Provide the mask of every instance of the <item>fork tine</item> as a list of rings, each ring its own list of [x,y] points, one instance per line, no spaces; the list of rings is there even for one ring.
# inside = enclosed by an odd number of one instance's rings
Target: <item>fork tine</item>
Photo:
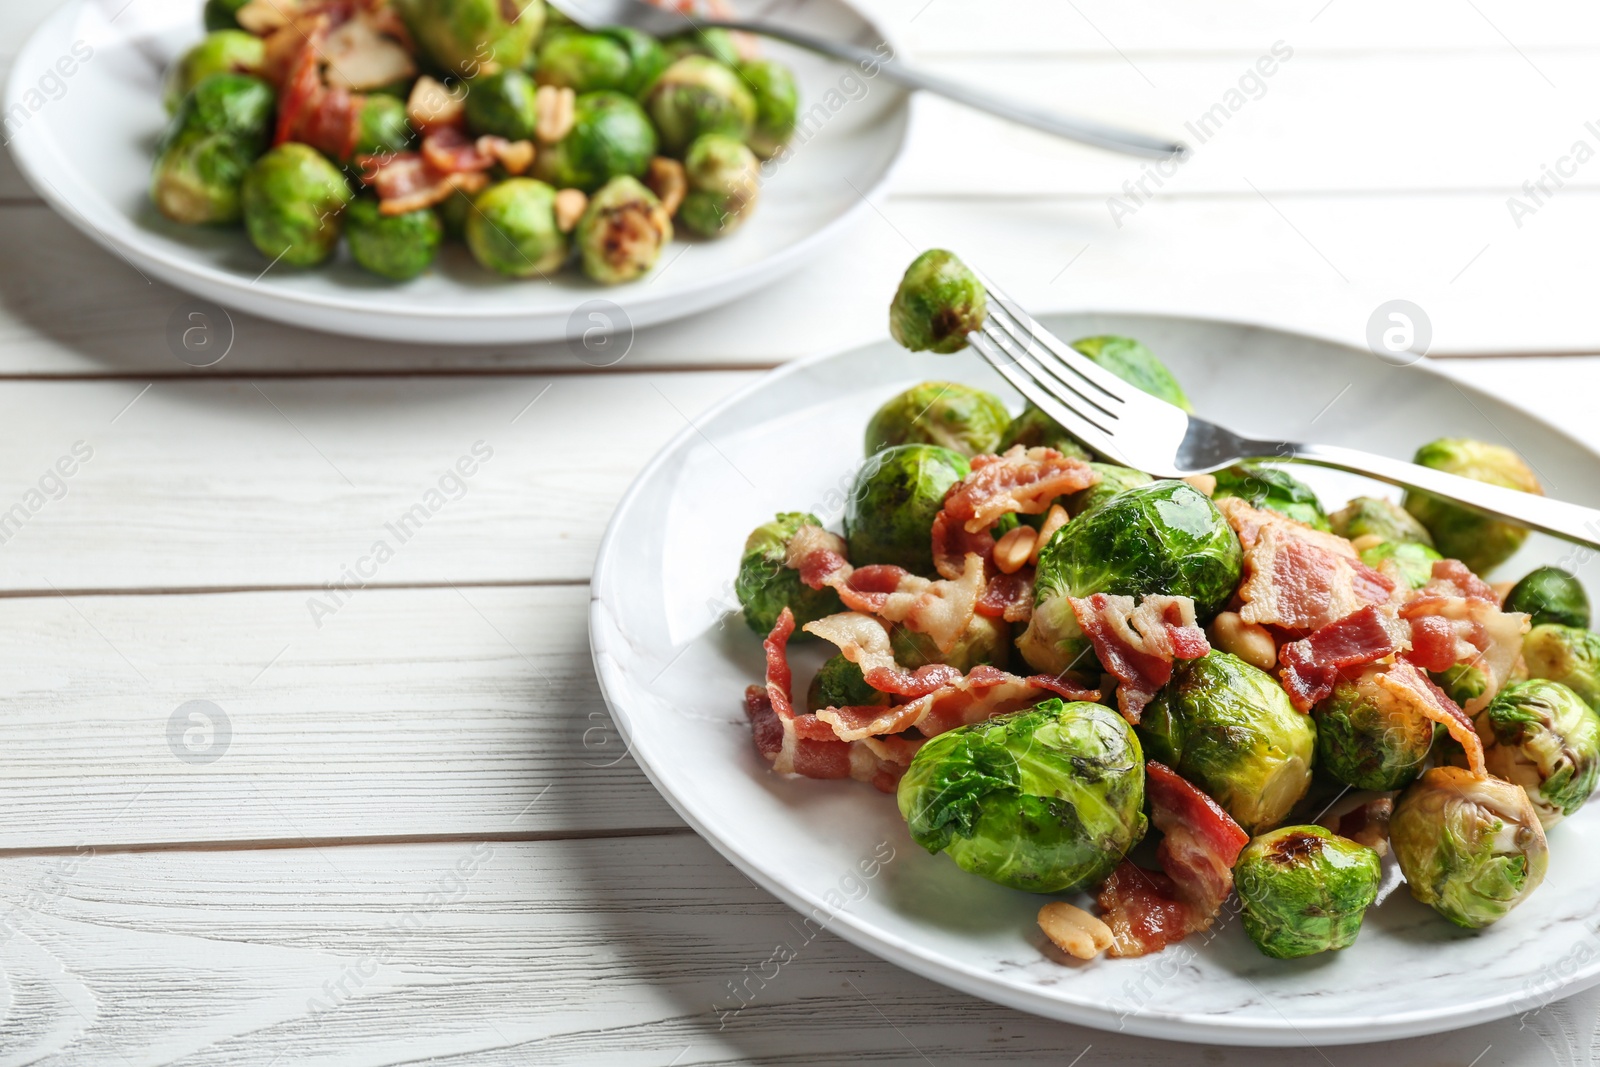
[[[1102,391],[1078,375],[1063,374],[1061,363],[1008,320],[991,312],[983,327],[1002,348],[1012,353],[1019,362],[1024,360],[1042,384],[1070,405],[1069,394],[1099,415],[1094,416],[1082,411],[1083,416],[1098,422],[1114,423],[1121,417],[1116,409],[1125,406],[1115,399],[1102,402],[1095,399]]]
[[[1096,452],[1116,458],[1121,456],[1122,450],[1115,445],[1113,436],[1096,424],[1083,417],[1072,407],[1049,390],[999,344],[986,328],[968,335],[968,341],[990,365],[1022,395]]]

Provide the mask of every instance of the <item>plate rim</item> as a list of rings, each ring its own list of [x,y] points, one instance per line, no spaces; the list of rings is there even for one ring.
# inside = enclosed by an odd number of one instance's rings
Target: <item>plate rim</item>
[[[989,1001],[1044,1017],[1102,1030],[1152,1038],[1235,1046],[1272,1047],[1312,1047],[1316,1044],[1349,1045],[1430,1035],[1513,1016],[1529,994],[1521,989],[1440,1009],[1346,1017],[1334,1026],[1306,1019],[1257,1020],[1244,1025],[1207,1013],[1155,1013],[1146,1009],[1120,1018],[1112,1009],[1065,1001],[1023,987],[994,982],[992,973],[888,936],[846,909],[830,907],[821,897],[787,885],[745,857],[663,787],[650,757],[634,748],[632,723],[617,697],[627,683],[605,643],[605,612],[599,592],[608,585],[607,569],[619,545],[620,523],[669,459],[703,434],[699,427],[744,402],[752,394],[820,363],[863,353],[890,340],[886,335],[873,340],[792,360],[766,372],[710,407],[665,443],[633,479],[616,506],[599,545],[590,581],[589,638],[591,657],[602,696],[628,752],[665,801],[718,854],[776,898],[803,913],[820,910],[829,917],[826,929],[867,951],[925,979]],[[1070,315],[1132,315],[1248,330],[1339,347],[1361,355],[1362,349],[1326,337],[1243,321],[1189,315],[1076,309],[1039,314],[1043,320]],[[1474,400],[1485,400],[1511,408],[1580,453],[1600,461],[1600,453],[1543,415],[1443,373],[1422,359],[1409,367],[1453,386]],[[1600,984],[1600,959],[1552,989],[1542,988],[1536,1009]]]

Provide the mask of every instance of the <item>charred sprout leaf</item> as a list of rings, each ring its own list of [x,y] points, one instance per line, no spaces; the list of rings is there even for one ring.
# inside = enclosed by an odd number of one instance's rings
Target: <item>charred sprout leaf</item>
[[[1433,742],[1434,724],[1375,683],[1374,678],[1381,668],[1369,667],[1356,677],[1341,679],[1330,696],[1316,705],[1312,713],[1316,724],[1318,766],[1338,781],[1357,789],[1384,791],[1400,789],[1420,775]]]
[[[798,88],[793,73],[786,65],[771,59],[758,59],[738,64],[735,68],[754,95],[756,106],[756,119],[749,138],[750,148],[763,160],[772,158],[780,153],[791,139],[796,129],[799,100]]]
[[[393,7],[401,16],[421,53],[435,68],[452,75],[470,79],[492,71],[525,68],[545,21],[544,0],[394,0]]]
[[[659,134],[663,150],[669,155],[681,157],[698,138],[711,133],[724,134],[742,142],[749,138],[756,116],[756,100],[739,75],[728,65],[702,55],[688,55],[675,61],[656,79],[645,97],[646,106]]]
[[[1413,896],[1459,926],[1474,930],[1492,924],[1524,900],[1541,883],[1548,865],[1548,847],[1537,814],[1521,786],[1493,778],[1478,779],[1459,767],[1436,767],[1428,771],[1401,796],[1390,823],[1390,841]]]
[[[902,626],[895,628],[890,636],[894,657],[900,665],[913,670],[926,664],[943,663],[955,667],[964,673],[981,663],[1005,669],[1009,656],[1009,627],[1002,621],[976,614],[950,653],[941,653],[933,640],[926,635]]]
[[[576,240],[585,273],[592,279],[603,284],[618,284],[639,278],[653,268],[673,233],[672,223],[657,197],[633,177],[620,176],[611,180],[591,198],[576,228]]]
[[[1447,558],[1459,559],[1478,574],[1486,574],[1516,552],[1529,535],[1526,528],[1485,516],[1424,493],[1410,490],[1405,497],[1405,508],[1429,530],[1436,548]],[[1444,438],[1423,446],[1413,459],[1420,465],[1507,488],[1541,495],[1540,482],[1524,460],[1510,448],[1464,438]]]
[[[724,236],[734,231],[749,217],[760,195],[759,163],[754,154],[741,140],[722,134],[707,134],[696,139],[683,159],[688,191],[676,216],[686,229],[702,237],[713,238]]]
[[[1103,879],[1145,832],[1143,756],[1132,730],[1115,712],[1096,704],[1055,701],[941,734],[920,748],[898,789],[898,805],[914,840],[930,852],[947,852],[960,868],[1007,886],[1032,892],[1060,892],[1086,888]]]
[[[802,525],[822,526],[816,516],[801,512],[779,513],[771,522],[756,528],[747,538],[735,585],[735,593],[751,629],[764,636],[771,631],[784,607],[790,608],[795,617],[797,631],[807,623],[845,610],[832,587],[814,591],[801,582],[799,572],[785,565],[788,543]]]
[[[1231,497],[1241,499],[1255,508],[1273,511],[1319,530],[1329,530],[1329,523],[1315,494],[1307,485],[1282,470],[1251,462],[1238,464],[1213,472],[1218,482],[1211,498],[1218,500]]]
[[[912,387],[887,401],[868,422],[864,451],[869,455],[889,447],[905,444],[932,444],[951,449],[967,457],[1001,451],[1000,436],[1010,418],[1002,402],[987,391],[952,382],[930,381]]]
[[[540,179],[561,188],[573,187],[591,193],[613,177],[624,175],[637,178],[644,174],[657,149],[656,134],[643,110],[632,98],[620,93],[606,91],[578,96],[575,104],[573,127],[561,141],[540,151],[534,162],[535,174]]]
[[[219,73],[257,74],[265,64],[265,45],[262,39],[235,28],[213,31],[192,48],[169,69],[164,90],[164,104],[169,114],[176,113],[188,93],[207,77]]]
[[[559,269],[567,257],[568,242],[557,226],[554,209],[555,190],[543,182],[525,178],[512,178],[485,189],[474,201],[474,209],[466,216],[465,233],[466,243],[479,263],[490,270],[512,277],[527,277],[546,274]]]
[[[870,564],[893,564],[923,576],[936,577],[932,554],[932,525],[947,491],[970,472],[966,458],[958,453],[938,446],[916,444],[891,447],[868,457],[858,472],[846,508],[844,523],[851,561],[858,566]]]
[[[1600,717],[1574,691],[1559,682],[1537,679],[1511,684],[1498,693],[1478,717],[1478,728],[1486,743],[1486,760],[1489,773],[1523,787],[1545,830],[1578,810],[1593,793],[1600,773]]]
[[[1066,456],[1089,460],[1093,456],[1080,442],[1040,409],[1029,402],[1021,413],[1007,425],[994,452],[1003,452],[1018,444],[1028,447],[1051,447]]]
[[[1586,592],[1580,581],[1573,575],[1557,567],[1547,566],[1535,569],[1518,582],[1506,597],[1504,611],[1530,614],[1534,625],[1550,624],[1587,628],[1591,620],[1591,608]]]
[[[345,178],[335,166],[309,146],[292,142],[277,146],[258,159],[245,176],[241,189],[242,213],[248,233],[256,247],[266,258],[290,267],[309,267],[323,262],[333,254],[342,231],[342,213],[353,197]]]
[[[368,271],[393,280],[407,280],[421,274],[434,260],[443,239],[443,227],[434,209],[426,208],[395,216],[382,216],[377,200],[361,197],[351,204],[345,215],[345,232],[353,259]]]
[[[1364,550],[1360,554],[1362,562],[1378,571],[1389,574],[1413,589],[1420,589],[1431,582],[1433,563],[1444,558],[1437,551],[1425,544],[1413,541],[1403,542],[1385,541]]]
[[[975,276],[953,253],[940,249],[933,249],[920,254],[905,272],[890,308],[890,330],[896,341],[909,350],[950,354],[966,347],[966,334],[983,326],[987,313],[987,292]]]
[[[1376,537],[1385,542],[1406,543],[1418,543],[1432,548],[1433,544],[1431,536],[1423,525],[1405,509],[1390,500],[1372,497],[1358,497],[1351,500],[1346,507],[1328,517],[1332,532],[1351,540],[1363,537]]]
[[[1600,636],[1586,629],[1552,624],[1536,625],[1524,639],[1523,652],[1530,677],[1562,682],[1593,708],[1600,711]]]
[[[1144,710],[1138,732],[1151,758],[1166,763],[1216,799],[1248,833],[1259,833],[1279,824],[1309,789],[1316,734],[1311,717],[1297,712],[1274,677],[1229,654],[1214,650],[1202,659],[1176,663],[1169,687]]]
[[[806,702],[807,710],[813,713],[821,709],[832,707],[888,706],[891,702],[889,694],[872,689],[866,682],[861,668],[840,654],[836,654],[824,663],[808,688]]]
[[[467,123],[473,134],[499,136],[513,141],[530,139],[534,136],[537,119],[535,98],[536,88],[533,79],[519,69],[505,69],[481,75],[468,83],[464,106]]]
[[[1348,947],[1357,937],[1366,910],[1374,902],[1380,880],[1380,860],[1374,850],[1314,825],[1284,827],[1256,837],[1241,853],[1234,868],[1234,879],[1243,906],[1242,915],[1246,933],[1265,955],[1280,959],[1293,959]]]
[[[1073,342],[1071,347],[1123,380],[1151,395],[1189,412],[1193,409],[1181,386],[1169,370],[1146,346],[1130,338],[1106,335],[1083,338]]]

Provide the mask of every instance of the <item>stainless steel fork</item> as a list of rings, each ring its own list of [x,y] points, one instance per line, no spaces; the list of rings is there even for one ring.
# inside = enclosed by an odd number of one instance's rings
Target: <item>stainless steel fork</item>
[[[1600,510],[1491,485],[1395,459],[1338,446],[1246,438],[1148,394],[1117,377],[1054,336],[979,272],[990,298],[984,328],[968,335],[969,343],[1023,395],[1096,452],[1119,463],[1161,477],[1180,477],[1211,472],[1240,461],[1255,459],[1312,464],[1360,474],[1404,488],[1420,490],[1566,540],[1600,547]]]

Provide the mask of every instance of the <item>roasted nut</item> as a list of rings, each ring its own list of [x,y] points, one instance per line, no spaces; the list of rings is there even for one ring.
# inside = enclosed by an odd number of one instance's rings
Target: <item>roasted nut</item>
[[[1382,544],[1384,539],[1378,534],[1369,533],[1359,536],[1351,541],[1352,546],[1359,553]]]
[[[1181,479],[1208,497],[1213,495],[1217,486],[1217,478],[1210,474],[1198,474]]]
[[[1069,515],[1061,505],[1057,504],[1051,506],[1039,530],[1029,557],[1029,562],[1035,565],[1039,563],[1039,555],[1054,534],[1068,523]]]
[[[579,189],[567,188],[558,191],[555,196],[554,207],[557,228],[564,233],[572,232],[588,205],[588,196]]]
[[[457,124],[463,117],[465,93],[459,85],[454,91],[430,76],[423,75],[414,84],[407,101],[407,115],[413,127],[424,133],[433,130]]]
[[[553,144],[562,140],[573,127],[575,119],[576,94],[572,88],[545,85],[538,88],[535,98],[536,118],[535,130],[537,139],[543,144]]]
[[[533,143],[527,140],[518,140],[495,146],[494,154],[499,163],[510,174],[515,176],[525,174],[533,163],[536,153]]]
[[[677,160],[666,157],[652,157],[643,183],[658,197],[669,216],[675,216],[687,193],[687,180],[683,164]]]
[[[1277,664],[1277,653],[1276,644],[1270,632],[1258,624],[1244,622],[1237,612],[1223,612],[1216,616],[1211,625],[1212,643],[1221,651],[1231,654],[1264,671],[1270,671]]]
[[[1014,573],[1027,563],[1033,552],[1037,539],[1037,532],[1031,526],[1019,525],[1006,533],[996,542],[993,554],[995,563],[1002,573],[1009,574]]]
[[[1058,901],[1046,905],[1038,912],[1038,922],[1041,929],[1051,941],[1064,952],[1080,960],[1090,960],[1113,945],[1114,936],[1109,926],[1100,919],[1073,905]]]

